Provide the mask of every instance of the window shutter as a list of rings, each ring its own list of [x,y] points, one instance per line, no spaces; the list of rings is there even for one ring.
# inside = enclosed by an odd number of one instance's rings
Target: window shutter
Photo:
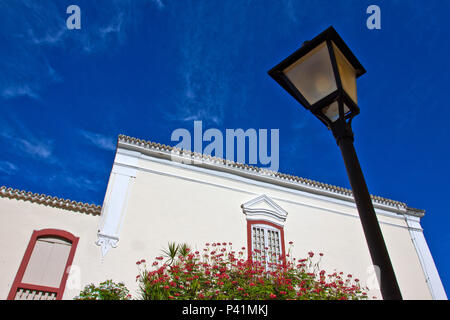
[[[41,238],[37,240],[24,275],[22,282],[35,285],[58,288],[60,284],[71,248],[71,243],[55,238]]]

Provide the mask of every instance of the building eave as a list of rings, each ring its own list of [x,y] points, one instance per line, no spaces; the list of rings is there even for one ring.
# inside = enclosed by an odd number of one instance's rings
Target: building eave
[[[236,162],[195,152],[183,150],[178,148],[166,145],[132,137],[120,134],[118,137],[117,147],[140,152],[147,155],[159,158],[168,159],[172,159],[175,157],[185,158],[194,160],[197,166],[230,173],[252,179],[312,193],[329,196],[339,199],[354,202],[352,191],[349,189],[320,182],[304,178]],[[405,214],[419,217],[423,217],[425,212],[424,210],[409,208],[406,203],[373,195],[371,195],[372,200],[375,208],[385,209],[400,214]]]
[[[99,205],[85,203],[43,194],[40,194],[22,190],[10,188],[11,187],[1,186],[0,189],[0,197],[6,198],[26,201],[56,208],[88,214],[93,215],[101,215],[101,206]]]

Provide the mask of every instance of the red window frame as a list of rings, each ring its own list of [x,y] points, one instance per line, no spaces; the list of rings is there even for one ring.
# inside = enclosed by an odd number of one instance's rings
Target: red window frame
[[[42,291],[52,293],[56,293],[56,300],[61,300],[65,289],[66,283],[69,273],[69,268],[72,264],[79,238],[67,231],[56,229],[43,229],[41,230],[34,230],[31,237],[12,286],[9,294],[6,300],[14,300],[14,299],[19,288],[24,289]],[[23,283],[22,280],[35,246],[37,240],[42,237],[54,237],[63,239],[71,242],[71,248],[60,284],[58,288],[42,286],[27,283]]]
[[[281,248],[281,252],[284,266],[286,263],[285,247],[284,234],[284,229],[283,227],[268,221],[264,220],[247,220],[247,240],[248,256],[248,260],[252,260],[252,226],[257,224],[262,225],[267,225],[276,229],[279,230],[280,234]]]

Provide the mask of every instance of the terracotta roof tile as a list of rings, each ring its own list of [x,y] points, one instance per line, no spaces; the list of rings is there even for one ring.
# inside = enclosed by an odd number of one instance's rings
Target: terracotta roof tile
[[[101,206],[93,204],[89,204],[66,199],[59,198],[55,196],[50,196],[48,195],[29,192],[22,190],[14,189],[9,187],[1,186],[0,189],[0,197],[28,201],[57,208],[89,214],[96,215],[101,215]]]

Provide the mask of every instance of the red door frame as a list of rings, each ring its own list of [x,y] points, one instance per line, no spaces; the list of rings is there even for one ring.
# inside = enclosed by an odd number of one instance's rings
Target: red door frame
[[[43,229],[41,230],[34,230],[15,278],[9,294],[6,300],[14,300],[16,293],[19,288],[56,293],[56,300],[61,300],[65,289],[66,283],[69,273],[69,268],[72,264],[79,238],[66,231],[57,229]],[[58,288],[34,285],[35,284],[21,283],[37,240],[42,237],[54,237],[61,238],[72,243],[71,248],[60,284]]]

